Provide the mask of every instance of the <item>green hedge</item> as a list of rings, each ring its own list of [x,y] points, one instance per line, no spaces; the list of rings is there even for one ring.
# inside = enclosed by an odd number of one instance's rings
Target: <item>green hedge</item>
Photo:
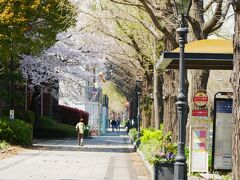
[[[20,119],[29,123],[34,123],[35,121],[35,113],[29,110],[16,110],[16,111],[15,115],[17,119]]]
[[[56,126],[57,124],[55,121],[50,118],[45,116],[42,116],[40,117],[39,126],[46,128],[50,128],[51,127],[52,128]]]
[[[5,117],[1,118],[0,119],[0,140],[2,141],[4,140],[12,144],[25,145],[29,146],[30,145],[32,144],[32,125],[25,122],[21,120],[15,119],[17,120],[11,120]]]
[[[34,126],[33,131],[33,136],[36,138],[61,138],[76,137],[76,131],[75,126],[67,125],[68,124],[57,123],[50,118],[49,117],[41,116],[40,119],[38,126]]]
[[[15,117],[16,119],[20,119],[26,122],[30,123],[34,123],[35,121],[35,113],[31,111],[27,110],[15,109]],[[10,109],[3,109],[2,112],[3,116],[9,117],[9,113]]]
[[[50,128],[42,127],[34,127],[33,132],[33,136],[36,138],[63,138],[72,137],[76,137],[76,133],[74,128],[74,131],[70,130],[67,130],[60,127],[53,127],[55,128],[48,127]]]

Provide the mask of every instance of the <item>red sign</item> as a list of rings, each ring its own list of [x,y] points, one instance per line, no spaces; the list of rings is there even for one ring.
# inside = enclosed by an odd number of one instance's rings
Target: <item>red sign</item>
[[[208,97],[205,91],[200,91],[196,93],[193,98],[193,102],[198,106],[201,107],[206,105],[208,101]]]
[[[198,110],[192,110],[192,116],[208,116],[208,110],[206,109],[202,109]]]

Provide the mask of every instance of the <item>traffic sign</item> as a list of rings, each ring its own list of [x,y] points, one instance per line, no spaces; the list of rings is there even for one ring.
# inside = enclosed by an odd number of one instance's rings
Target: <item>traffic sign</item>
[[[205,91],[199,91],[194,95],[193,100],[194,104],[200,107],[205,106],[206,105],[208,101],[208,97]]]

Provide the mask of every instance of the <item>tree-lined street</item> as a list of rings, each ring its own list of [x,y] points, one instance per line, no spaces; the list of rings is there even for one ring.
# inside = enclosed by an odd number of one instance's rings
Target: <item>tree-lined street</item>
[[[43,0],[1,0],[0,5],[0,153],[0,179],[114,179],[164,179],[187,180],[192,174],[198,178],[210,175],[227,179],[240,180],[240,50],[239,46],[240,24],[240,0]],[[79,140],[84,137],[84,146],[79,148],[76,137],[77,130]],[[150,167],[152,173],[148,173],[145,167]],[[17,149],[10,149],[18,145]],[[146,166],[143,162],[150,163]]]

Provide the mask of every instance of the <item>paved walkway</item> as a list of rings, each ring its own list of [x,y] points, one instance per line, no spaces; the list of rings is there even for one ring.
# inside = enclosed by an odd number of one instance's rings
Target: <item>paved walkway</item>
[[[134,150],[133,146],[130,143],[128,135],[123,131],[114,131],[116,132],[107,131],[104,135],[100,136],[93,136],[92,138],[88,139],[84,139],[84,145],[83,147],[79,147],[77,140],[78,139],[69,139],[49,140],[48,141],[42,140],[38,140],[33,144],[35,148],[53,149],[60,150],[66,150],[75,151],[73,150],[80,151],[85,151],[90,152],[88,151],[107,152],[133,152]]]
[[[123,132],[108,132],[103,136],[98,136],[91,139],[85,139],[83,149],[77,145],[77,139],[47,140],[48,141],[39,140],[34,144],[34,148],[21,153],[15,156],[0,161],[0,179],[3,180],[28,180],[32,179],[41,180],[55,179],[68,180],[147,180],[150,179],[137,153],[133,152],[133,147],[130,143],[127,135]]]

